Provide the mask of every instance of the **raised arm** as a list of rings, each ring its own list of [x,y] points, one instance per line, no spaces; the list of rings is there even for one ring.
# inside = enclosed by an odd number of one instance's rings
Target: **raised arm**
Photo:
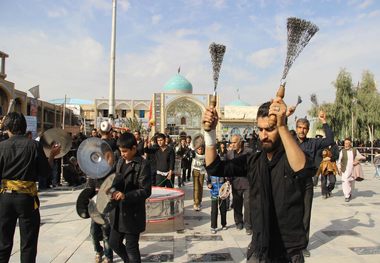
[[[216,158],[217,157],[216,144],[216,129],[215,131],[218,121],[218,115],[216,109],[212,107],[208,107],[205,111],[203,117],[202,123],[203,123],[207,122],[211,124],[211,130],[208,132],[204,131],[205,145],[205,158],[206,166],[210,165]]]
[[[269,115],[273,114],[277,116],[277,127],[281,140],[283,144],[288,161],[290,166],[294,172],[298,172],[304,168],[306,163],[306,158],[304,153],[301,149],[296,141],[289,131],[286,122],[286,116],[287,106],[281,98],[277,97],[273,102],[270,107],[269,111]]]
[[[324,130],[325,136],[325,138],[318,139],[317,142],[317,148],[320,149],[326,148],[334,143],[334,134],[332,130],[327,123],[326,116],[325,112],[321,111],[320,111],[318,116],[320,121],[321,121],[323,130]]]

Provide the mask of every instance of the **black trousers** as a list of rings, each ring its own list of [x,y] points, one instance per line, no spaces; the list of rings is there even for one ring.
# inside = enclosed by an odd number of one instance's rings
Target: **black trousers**
[[[94,247],[94,249],[97,253],[104,254],[107,258],[112,259],[113,259],[113,253],[111,248],[110,247],[109,243],[110,229],[111,229],[109,224],[106,224],[102,225],[98,224],[92,220],[91,219],[91,223],[90,232],[91,236]],[[100,245],[101,241],[103,241],[104,248]]]
[[[247,263],[304,263],[305,261],[301,250],[298,253],[291,256],[285,256],[274,259],[270,259],[266,260],[255,258],[257,257],[251,256],[248,260],[247,258]]]
[[[37,247],[40,224],[40,216],[39,209],[34,209],[34,198],[31,196],[26,194],[10,193],[0,194],[0,263],[5,263],[9,262],[10,257],[13,245],[13,241],[17,219],[19,220],[20,238],[20,263],[32,263],[36,262]]]
[[[111,247],[115,252],[124,262],[133,263],[140,263],[141,261],[141,257],[139,249],[139,240],[140,234],[124,233],[119,232],[115,229],[111,229],[110,239],[110,243]],[[124,239],[125,241],[125,246],[123,243]]]
[[[321,178],[321,187],[322,195],[326,195],[332,191],[335,188],[336,178],[334,174],[329,174],[325,176],[322,175]]]
[[[221,219],[221,225],[222,227],[226,226],[227,222],[226,221],[227,208],[227,204],[226,200],[222,200],[219,198],[211,198],[211,228],[217,228],[218,214],[218,210],[220,211]]]
[[[249,230],[252,229],[250,212],[249,201],[249,189],[244,190],[240,190],[234,189],[232,186],[233,202],[234,216],[235,224],[243,224],[245,228],[245,229]],[[243,214],[243,205],[244,207],[244,217]]]
[[[181,168],[181,172],[182,178],[181,177],[182,181],[181,180],[182,183],[186,182],[187,178],[187,169],[185,168]]]
[[[306,233],[306,235],[307,245],[309,242],[310,228],[311,214],[313,198],[314,189],[312,188],[314,187],[312,178],[307,178],[305,183],[304,200],[304,212],[303,221]]]

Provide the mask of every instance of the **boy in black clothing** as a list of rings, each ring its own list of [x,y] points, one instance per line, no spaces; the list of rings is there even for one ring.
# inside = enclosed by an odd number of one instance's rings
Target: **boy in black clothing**
[[[146,160],[137,154],[137,142],[133,134],[129,133],[124,133],[118,138],[117,145],[121,153],[121,157],[117,163],[116,172],[116,176],[110,191],[112,195],[112,199],[116,201],[116,208],[112,210],[110,215],[111,231],[109,242],[112,249],[121,257],[124,262],[141,262],[141,258],[139,248],[139,241],[140,233],[145,231],[146,221],[145,201],[151,194],[151,182],[149,166],[147,164]],[[125,238],[125,246],[123,243]]]

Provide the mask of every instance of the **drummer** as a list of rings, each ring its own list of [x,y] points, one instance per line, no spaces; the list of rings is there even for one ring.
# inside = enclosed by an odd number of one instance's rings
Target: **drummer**
[[[112,195],[112,199],[117,201],[117,207],[112,210],[110,215],[111,231],[109,242],[112,249],[121,257],[124,262],[141,262],[141,257],[139,249],[139,241],[140,233],[145,231],[146,223],[146,218],[145,201],[151,194],[151,184],[150,169],[146,160],[139,155],[137,151],[137,142],[133,134],[128,132],[121,135],[118,139],[117,144],[121,153],[121,157],[118,162],[116,168],[116,175],[110,191]],[[126,241],[124,246],[123,240]]]
[[[10,139],[0,142],[0,179],[1,183],[0,192],[0,262],[8,262],[11,254],[15,229],[17,220],[19,221],[21,248],[20,262],[25,263],[31,263],[36,262],[37,247],[40,224],[39,202],[36,183],[38,176],[47,176],[50,171],[49,164],[53,164],[54,157],[60,153],[60,146],[56,145],[52,146],[48,161],[38,142],[31,140],[24,136],[27,125],[24,115],[16,112],[12,112],[6,115],[3,125]]]

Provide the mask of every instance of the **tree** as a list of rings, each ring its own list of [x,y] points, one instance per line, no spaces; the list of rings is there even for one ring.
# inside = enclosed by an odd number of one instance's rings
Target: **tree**
[[[334,124],[335,134],[340,138],[348,137],[349,135],[351,121],[352,117],[351,115],[352,101],[354,93],[351,74],[344,69],[342,69],[339,73],[336,80],[333,84],[336,90],[336,96],[334,104],[332,108],[334,119]]]
[[[362,81],[358,87],[356,96],[357,100],[356,112],[358,125],[357,129],[359,133],[360,137],[359,138],[363,140],[365,139],[373,142],[374,133],[374,129],[380,127],[380,118],[378,108],[380,101],[379,94],[376,88],[376,85],[373,74],[367,70],[362,73]]]
[[[135,115],[132,119],[132,117],[127,118],[126,121],[125,125],[133,132],[136,130],[140,131],[142,134],[145,130],[140,119],[139,121]]]

